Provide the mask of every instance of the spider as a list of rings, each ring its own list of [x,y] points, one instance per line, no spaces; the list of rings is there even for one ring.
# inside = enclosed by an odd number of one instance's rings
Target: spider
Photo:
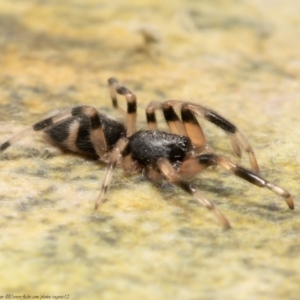
[[[113,118],[98,111],[93,106],[79,106],[63,111],[30,126],[0,145],[0,151],[3,151],[31,132],[42,131],[49,142],[62,150],[84,155],[88,155],[96,157],[107,164],[100,193],[95,203],[95,210],[102,203],[110,185],[115,167],[120,163],[124,171],[130,173],[140,171],[152,182],[159,183],[165,179],[188,193],[202,205],[213,212],[224,229],[232,228],[229,221],[216,207],[212,202],[205,198],[195,186],[186,180],[210,166],[220,166],[237,176],[259,187],[265,187],[284,198],[290,209],[294,209],[293,199],[288,191],[270,182],[258,175],[259,168],[253,151],[247,140],[237,127],[216,112],[199,104],[176,100],[170,100],[162,102],[151,102],[146,109],[148,130],[136,130],[136,114],[137,107],[135,94],[126,87],[122,85],[114,78],[109,78],[108,82],[111,100],[114,108],[118,110],[126,116],[125,124]],[[223,130],[229,136],[234,152],[239,156],[244,152],[248,153],[253,172],[238,165],[230,159],[215,153],[206,142],[206,138],[198,121],[197,117],[207,120]],[[161,109],[169,129],[169,132],[157,130],[156,111]],[[125,96],[127,104],[127,112],[118,106],[117,94]],[[180,115],[175,111],[179,109]]]

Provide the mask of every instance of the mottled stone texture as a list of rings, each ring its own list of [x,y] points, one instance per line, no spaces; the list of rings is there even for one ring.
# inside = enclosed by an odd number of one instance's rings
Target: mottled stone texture
[[[289,190],[295,196],[296,210],[289,211],[283,200],[269,191],[252,186],[218,168],[206,171],[193,180],[205,196],[215,202],[231,221],[234,230],[223,233],[211,214],[180,190],[169,185],[155,187],[139,175],[127,177],[118,169],[105,202],[98,213],[92,210],[106,166],[94,161],[61,154],[43,142],[40,134],[32,135],[0,155],[0,296],[10,293],[17,295],[69,295],[69,299],[240,299],[300,299],[299,257],[300,243],[299,183],[300,85],[300,4],[299,0],[275,1],[248,0],[236,1],[148,0],[144,1],[64,0],[1,0],[0,5],[0,135],[2,141],[46,116],[49,112],[79,104],[91,104],[109,114],[120,116],[112,109],[106,86],[106,79],[115,75],[138,95],[139,128],[145,126],[144,108],[150,100],[181,99],[197,102],[212,108],[236,124],[249,139],[256,152],[262,175]],[[210,143],[219,152],[234,158],[227,137],[212,125],[202,122]],[[248,168],[248,159],[244,156],[239,162]]]

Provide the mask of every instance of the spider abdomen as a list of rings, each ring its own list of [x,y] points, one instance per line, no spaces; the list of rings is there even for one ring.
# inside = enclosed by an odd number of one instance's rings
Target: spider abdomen
[[[91,122],[89,116],[82,114],[78,114],[80,115],[73,116],[54,124],[45,130],[46,137],[52,144],[61,149],[77,153],[80,153],[90,155],[97,156],[96,151],[92,142],[90,134],[91,132]],[[124,124],[114,119],[103,114],[99,113],[99,117],[100,121],[106,141],[109,152],[114,146],[118,140],[126,135],[126,130]]]
[[[188,137],[178,135],[162,131],[154,130],[143,130],[135,133],[130,137],[130,141],[128,145],[129,148],[125,152],[130,151],[132,155],[132,159],[137,161],[144,166],[155,163],[160,158],[166,158],[172,162],[181,162],[186,156],[188,152],[192,150],[193,147],[191,141]]]

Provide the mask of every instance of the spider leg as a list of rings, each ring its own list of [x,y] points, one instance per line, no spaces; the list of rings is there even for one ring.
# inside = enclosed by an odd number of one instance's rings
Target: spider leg
[[[255,155],[249,143],[243,134],[239,130],[235,125],[230,122],[214,111],[203,106],[197,104],[187,103],[182,103],[182,114],[186,114],[187,110],[207,120],[226,132],[230,137],[231,143],[234,150],[237,155],[241,157],[242,150],[248,153],[250,162],[252,167],[255,172],[258,172],[259,168]],[[193,123],[194,119],[186,115],[186,118],[184,122],[189,123]]]
[[[190,110],[183,104],[181,108],[181,115],[182,121],[188,133],[188,135],[192,142],[196,147],[196,150],[198,147],[198,151],[203,151],[203,148],[209,148],[207,144],[205,135],[197,119],[191,110]]]
[[[235,175],[259,187],[263,187],[267,188],[275,193],[280,196],[284,198],[289,208],[292,210],[294,209],[294,203],[292,197],[288,191],[268,181],[262,177],[251,171],[236,164],[229,159],[225,157],[214,154],[205,154],[189,159],[182,163],[179,173],[184,176],[185,175],[194,175],[199,172],[203,169],[209,166],[214,165],[219,165],[225,169],[231,172]]]
[[[127,137],[131,136],[136,130],[136,120],[137,110],[136,97],[134,93],[133,93],[127,88],[123,86],[114,78],[109,78],[108,81],[110,93],[112,101],[114,108],[118,109],[122,111],[123,110],[119,108],[117,98],[117,94],[124,95],[127,102],[126,128],[127,126]]]
[[[114,83],[115,81],[117,85],[118,84],[117,80],[113,78],[109,78],[108,81],[109,92],[112,103],[113,108],[117,110],[125,117],[126,115],[126,111],[122,108],[119,106],[117,97],[116,86]]]
[[[105,160],[104,156],[107,154],[108,149],[106,139],[103,130],[101,120],[99,116],[98,112],[95,107],[89,106],[80,106],[72,109],[71,114],[72,112],[72,116],[81,115],[87,115],[90,121],[90,138],[94,148],[97,154],[101,159]]]
[[[127,143],[122,152],[122,167],[125,173],[133,173],[139,170],[140,170],[141,166],[137,161],[132,159],[132,155],[130,146]]]
[[[146,115],[148,127],[151,130],[157,129],[157,123],[156,119],[155,110],[160,109],[162,110],[165,119],[171,132],[176,134],[181,135],[187,136],[187,133],[183,124],[176,113],[172,105],[170,105],[168,101],[162,103],[156,102],[152,101],[154,102],[149,103],[149,104],[146,109]]]
[[[157,121],[155,111],[157,109],[161,109],[161,103],[152,101],[148,104],[146,108],[146,116],[148,128],[150,130],[155,130],[158,128],[157,123]]]
[[[121,156],[122,151],[124,150],[129,141],[127,138],[121,138],[117,143],[112,151],[110,156],[110,160],[106,169],[106,172],[104,176],[100,193],[95,203],[95,209],[96,211],[100,204],[101,205],[107,192],[112,179],[113,171],[115,168]]]
[[[199,156],[195,157],[192,157],[185,160],[181,163],[178,173],[179,174],[185,178],[190,178],[196,175],[205,169],[210,166],[215,166],[216,164],[214,160],[212,158],[214,154],[213,154],[207,153],[209,154],[203,154]]]
[[[53,116],[42,120],[36,123],[32,126],[28,127],[17,134],[5,142],[0,146],[0,151],[3,151],[24,137],[28,134],[37,131],[43,131],[59,122],[66,120],[69,118],[81,115],[85,115],[89,117],[90,121],[90,134],[91,140],[98,156],[102,158],[107,151],[107,146],[105,137],[102,129],[101,122],[99,115],[97,111],[94,107],[88,106],[79,106],[64,111]],[[55,138],[53,141],[58,147],[63,146],[66,148],[74,150],[76,153],[77,149],[76,146],[74,146],[80,125],[76,119],[71,125],[73,130],[70,130],[71,127],[66,127],[66,137],[64,141],[55,142]]]
[[[155,184],[159,184],[162,183],[163,179],[164,179],[162,174],[159,171],[155,170],[153,166],[151,165],[147,166],[146,166],[145,170],[145,174],[147,178]]]
[[[212,202],[203,197],[199,191],[192,185],[183,179],[176,171],[172,165],[168,160],[164,158],[160,158],[159,160],[158,158],[157,164],[161,172],[167,179],[169,181],[174,184],[175,184],[185,191],[191,195],[202,205],[214,213],[218,220],[220,222],[224,229],[230,229],[231,227],[229,222],[225,216],[218,210]]]
[[[51,117],[49,117],[38,122],[31,126],[26,128],[9,139],[0,145],[0,152],[3,151],[23,138],[27,135],[33,132],[38,131],[44,130],[46,128],[58,122],[68,118],[72,116],[70,108],[69,110],[64,111],[57,114]]]

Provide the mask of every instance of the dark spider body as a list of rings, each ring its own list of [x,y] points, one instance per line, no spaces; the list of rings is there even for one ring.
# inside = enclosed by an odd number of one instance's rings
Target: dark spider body
[[[187,155],[187,153],[193,149],[192,143],[188,137],[178,135],[167,132],[156,130],[141,130],[136,132],[130,137],[126,147],[122,153],[122,155],[132,154],[132,159],[136,161],[142,166],[147,166],[150,164],[155,164],[158,158],[165,158],[174,163],[182,162]],[[71,117],[67,119],[54,124],[45,130],[46,138],[55,146],[63,150],[90,156],[93,157],[98,157],[97,153],[90,138],[90,120],[88,116],[82,114],[80,115]],[[108,150],[111,151],[118,141],[122,138],[126,136],[126,130],[124,124],[112,118],[100,113],[97,113],[101,122],[103,131],[107,144]],[[68,142],[71,136],[75,136],[75,141],[71,138],[72,143]],[[72,125],[77,126],[77,132],[72,129]]]
[[[182,162],[190,151],[192,151],[193,147],[191,142],[189,138],[184,136],[180,136],[175,134],[157,130],[142,130],[135,133],[129,138],[129,142],[123,153],[125,155],[131,152],[133,161],[134,159],[143,166],[146,166],[154,164],[154,166],[159,158],[164,158],[168,159],[171,163],[175,163]]]
[[[106,115],[99,112],[92,106],[80,106],[72,108],[45,119],[27,128],[0,145],[0,153],[31,132],[43,131],[48,141],[61,149],[98,158],[107,164],[106,172],[104,177],[100,194],[95,204],[95,210],[102,203],[110,185],[114,168],[121,162],[124,172],[142,171],[152,182],[160,182],[165,179],[176,185],[189,194],[205,207],[212,211],[225,229],[230,228],[230,224],[224,215],[217,209],[213,203],[202,196],[199,190],[184,178],[193,176],[210,166],[220,166],[244,180],[259,187],[264,187],[283,197],[290,209],[294,209],[293,199],[288,191],[270,182],[258,175],[258,165],[253,151],[249,143],[236,126],[214,111],[198,104],[176,100],[170,100],[162,102],[152,102],[147,106],[146,111],[148,130],[142,130],[136,131],[136,97],[130,90],[123,86],[114,78],[110,78],[108,81],[112,103],[114,108],[122,112],[126,117],[124,124]],[[223,130],[229,137],[234,151],[237,156],[241,156],[243,151],[248,153],[253,172],[238,165],[230,159],[214,152],[207,143],[205,135],[196,117],[204,119]],[[168,125],[170,132],[161,131],[157,129],[156,110],[161,110]],[[118,107],[117,94],[125,96],[127,103],[127,112]],[[175,110],[177,108],[180,112],[180,116]]]

